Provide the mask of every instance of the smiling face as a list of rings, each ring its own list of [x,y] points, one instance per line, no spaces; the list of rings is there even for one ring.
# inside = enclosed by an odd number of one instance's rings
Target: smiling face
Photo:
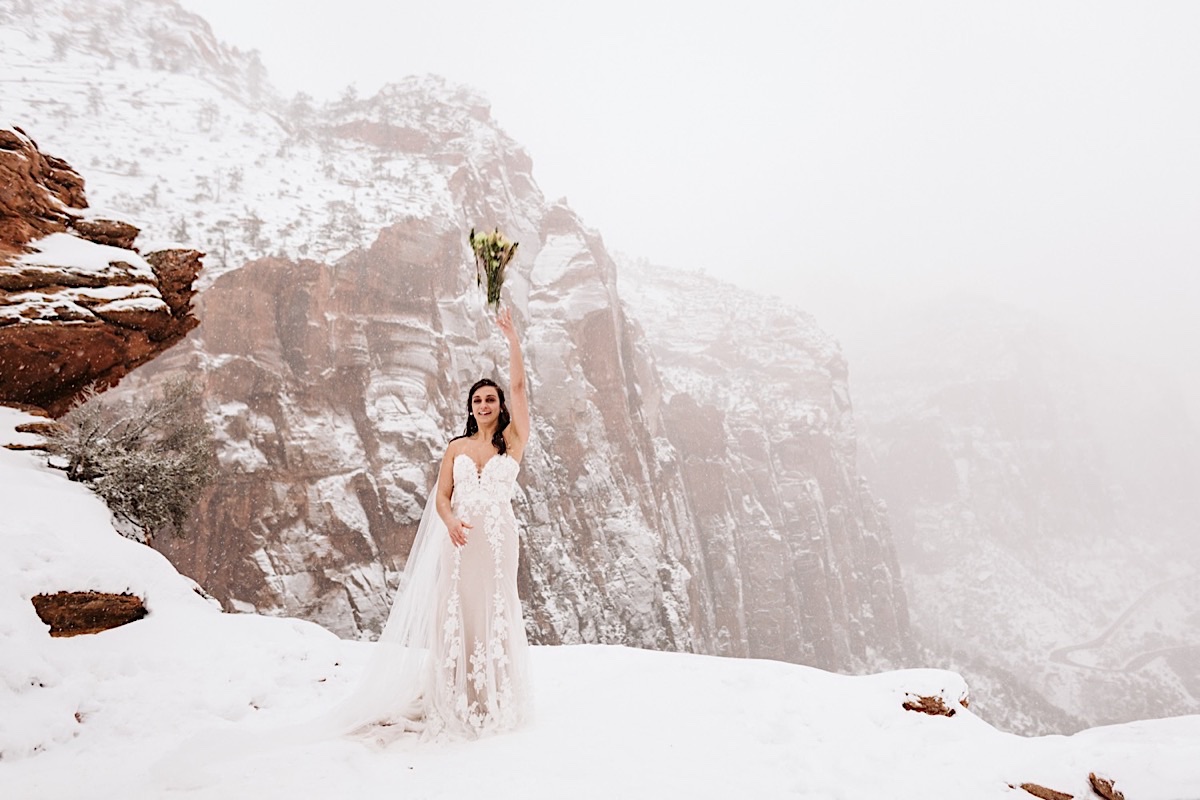
[[[497,419],[500,411],[500,401],[497,389],[491,386],[481,386],[471,397],[471,410],[475,418],[480,425],[484,425]]]

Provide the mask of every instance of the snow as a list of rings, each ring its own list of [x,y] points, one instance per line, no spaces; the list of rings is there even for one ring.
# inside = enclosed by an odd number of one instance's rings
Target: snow
[[[200,782],[153,775],[152,768],[194,734],[253,726],[284,728],[348,691],[373,645],[339,639],[311,622],[219,612],[157,552],[117,535],[101,502],[29,452],[0,451],[0,703],[0,798],[286,798],[345,795],[456,798],[468,796],[540,798],[583,797],[1028,798],[1010,786],[1030,781],[1085,797],[1089,771],[1112,777],[1127,796],[1140,800],[1200,798],[1200,717],[1181,717],[1088,730],[1070,737],[1024,738],[996,731],[957,703],[967,689],[957,674],[922,668],[853,678],[793,664],[645,651],[609,646],[534,648],[537,718],[518,732],[474,742],[377,741],[345,738],[278,748],[216,764]],[[146,600],[148,618],[101,634],[51,640],[29,601],[36,593],[86,589],[134,592]],[[938,695],[958,711],[952,718],[905,711],[901,703],[915,695]],[[29,439],[12,428],[37,417],[0,407],[0,443]]]
[[[67,233],[54,233],[29,243],[37,252],[25,254],[16,260],[16,266],[28,268],[48,267],[55,274],[67,274],[85,276],[101,280],[126,277],[152,282],[157,280],[152,267],[137,252],[117,247],[95,243]]]
[[[0,321],[11,323],[66,322],[92,322],[96,315],[133,311],[156,313],[167,312],[168,308],[156,286],[157,278],[151,266],[137,252],[91,242],[66,233],[55,233],[29,243],[34,252],[24,254],[0,270],[25,276],[30,286],[48,285],[45,291],[35,290],[10,294],[6,305],[0,308]]]
[[[577,234],[549,234],[534,261],[530,276],[530,314],[562,317],[563,322],[576,322],[597,311],[608,312],[614,301],[605,283],[594,279],[594,274],[599,268],[586,240]],[[569,292],[572,299],[569,305],[564,306],[560,299]]]

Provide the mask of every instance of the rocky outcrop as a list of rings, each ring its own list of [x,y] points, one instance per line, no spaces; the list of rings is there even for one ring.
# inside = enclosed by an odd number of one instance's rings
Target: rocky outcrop
[[[34,142],[19,128],[0,128],[0,260],[26,251],[23,245],[32,240],[67,230],[76,216],[74,212],[86,208],[83,179],[61,159],[41,153]]]
[[[32,598],[32,603],[40,619],[50,627],[49,634],[53,637],[65,637],[97,633],[127,624],[144,618],[148,613],[141,599],[131,594],[116,594],[93,591],[64,591],[51,594],[41,594]]]
[[[1104,800],[1125,800],[1124,794],[1115,788],[1114,781],[1098,775],[1094,772],[1088,774],[1089,783],[1094,792]]]
[[[911,695],[912,699],[905,700],[901,706],[906,710],[937,716],[954,717],[958,709],[948,706],[943,698],[937,695],[922,696],[918,695]],[[967,704],[963,702],[965,708]]]
[[[199,322],[191,313],[192,284],[201,268],[201,253],[190,250],[167,250],[142,256],[132,247],[138,230],[127,223],[81,217],[86,208],[82,178],[63,161],[41,153],[31,139],[15,129],[0,129],[0,305],[0,401],[40,406],[55,415],[63,413],[89,389],[101,391],[182,339]]]

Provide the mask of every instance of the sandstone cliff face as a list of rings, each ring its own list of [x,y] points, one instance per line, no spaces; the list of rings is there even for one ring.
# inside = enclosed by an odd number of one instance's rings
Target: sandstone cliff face
[[[416,220],[384,230],[373,247],[334,266],[281,260],[261,260],[219,278],[198,303],[204,325],[188,347],[161,362],[162,368],[207,372],[208,400],[219,428],[226,478],[204,499],[187,540],[157,540],[172,559],[230,606],[306,615],[346,634],[379,628],[447,440],[465,423],[465,389],[481,374],[505,380],[507,354],[479,305],[460,229],[440,221]],[[521,577],[531,635],[539,642],[620,642],[660,648],[709,650],[710,630],[703,610],[710,602],[680,478],[646,428],[638,377],[654,374],[615,297],[615,269],[597,239],[564,207],[549,208],[538,230],[522,234],[523,261],[512,277],[511,297],[525,338],[537,435],[524,460],[519,509],[527,527]]]
[[[856,467],[856,438],[845,362],[837,345],[803,312],[699,275],[630,263],[622,267],[622,297],[641,326],[663,376],[662,404],[666,438],[677,452],[694,513],[715,604],[719,653],[832,665],[863,662],[872,650],[896,659],[907,651],[908,610],[885,509],[864,485]]]
[[[142,257],[133,246],[138,230],[124,222],[85,218],[84,180],[63,160],[44,155],[20,129],[0,129],[0,401],[40,406],[55,415],[63,413],[90,388],[103,391],[130,371],[180,341],[199,321],[190,314],[191,285],[201,267],[200,252],[168,249]]]

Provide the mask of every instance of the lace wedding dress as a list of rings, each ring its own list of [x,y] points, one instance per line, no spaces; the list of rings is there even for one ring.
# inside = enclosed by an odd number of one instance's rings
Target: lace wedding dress
[[[529,701],[528,678],[528,649],[517,586],[519,539],[511,501],[520,464],[505,453],[492,456],[480,469],[469,455],[459,454],[453,462],[454,489],[451,502],[453,513],[471,526],[466,546],[457,547],[443,534],[436,594],[437,602],[426,686],[425,733],[435,735],[445,732],[470,736],[513,728],[526,716]]]
[[[529,715],[529,655],[517,587],[519,538],[511,503],[520,464],[507,454],[494,455],[480,469],[469,455],[459,454],[451,465],[454,482],[451,504],[453,514],[470,525],[467,544],[456,548],[436,510],[436,488],[431,492],[389,618],[364,675],[351,696],[339,704],[325,721],[333,727],[387,739],[397,731],[420,731],[424,737],[472,738],[513,728]]]

